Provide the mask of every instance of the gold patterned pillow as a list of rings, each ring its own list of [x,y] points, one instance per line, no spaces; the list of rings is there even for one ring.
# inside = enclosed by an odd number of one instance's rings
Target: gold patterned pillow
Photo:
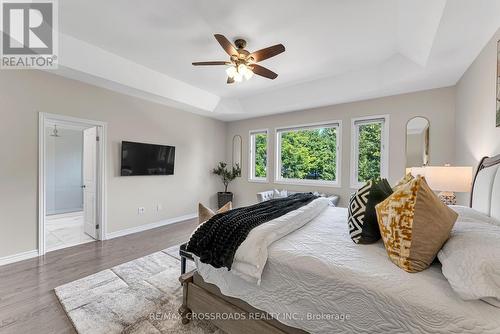
[[[419,176],[401,186],[394,193],[376,206],[377,216],[381,234],[388,255],[392,262],[407,272],[418,272],[428,268],[448,238],[458,215],[443,203],[439,199],[429,187],[423,177]]]
[[[411,173],[407,173],[403,178],[399,180],[397,184],[393,187],[393,191],[397,191],[400,187],[406,184],[412,180],[414,179],[414,177]]]

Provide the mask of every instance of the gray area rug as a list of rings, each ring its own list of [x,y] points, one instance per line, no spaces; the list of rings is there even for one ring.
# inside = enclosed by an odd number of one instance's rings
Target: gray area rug
[[[184,326],[177,311],[182,302],[182,288],[178,280],[180,273],[180,259],[178,253],[179,245],[114,267],[55,288],[55,293],[78,333],[82,334],[117,333],[197,333],[201,334],[210,333],[223,333],[211,324],[195,320]],[[188,270],[193,269],[193,264],[188,261]]]

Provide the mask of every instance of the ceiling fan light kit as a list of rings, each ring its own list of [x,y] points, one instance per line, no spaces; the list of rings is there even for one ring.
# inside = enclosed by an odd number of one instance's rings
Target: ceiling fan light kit
[[[245,40],[241,39],[235,40],[235,46],[233,46],[225,36],[219,34],[213,35],[225,51],[230,57],[230,61],[218,61],[196,62],[191,63],[195,66],[214,65],[230,65],[226,70],[227,80],[227,84],[243,82],[243,79],[248,80],[252,78],[254,74],[270,79],[274,79],[279,75],[262,66],[255,64],[258,62],[275,56],[285,51],[285,47],[281,44],[279,44],[251,53],[244,49],[247,44]]]

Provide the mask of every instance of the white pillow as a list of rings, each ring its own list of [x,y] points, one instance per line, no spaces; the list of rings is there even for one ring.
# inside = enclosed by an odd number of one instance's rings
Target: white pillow
[[[438,254],[439,261],[441,262],[443,275],[446,277],[454,291],[464,300],[484,299],[492,305],[495,299],[500,300],[500,227],[483,221],[457,221],[453,228],[449,239]]]
[[[491,217],[487,215],[469,207],[456,205],[450,205],[449,207],[453,210],[458,213],[459,217],[457,218],[457,222],[470,222],[481,221],[486,222],[492,224],[497,224]]]
[[[288,197],[288,195],[287,190],[283,189],[282,191],[277,190],[279,189],[274,189],[273,194],[273,198],[284,198]]]

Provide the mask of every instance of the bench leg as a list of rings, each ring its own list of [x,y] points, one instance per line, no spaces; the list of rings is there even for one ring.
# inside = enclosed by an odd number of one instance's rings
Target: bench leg
[[[185,273],[186,271],[186,261],[187,261],[185,257],[181,257],[181,275]]]
[[[190,322],[192,311],[188,308],[187,304],[188,294],[189,293],[188,288],[189,283],[193,283],[193,271],[186,274],[181,275],[179,279],[182,285],[183,291],[183,295],[182,304],[179,308],[178,311],[181,317],[182,324],[186,325]],[[186,258],[181,258],[184,260],[184,264],[185,262]]]

